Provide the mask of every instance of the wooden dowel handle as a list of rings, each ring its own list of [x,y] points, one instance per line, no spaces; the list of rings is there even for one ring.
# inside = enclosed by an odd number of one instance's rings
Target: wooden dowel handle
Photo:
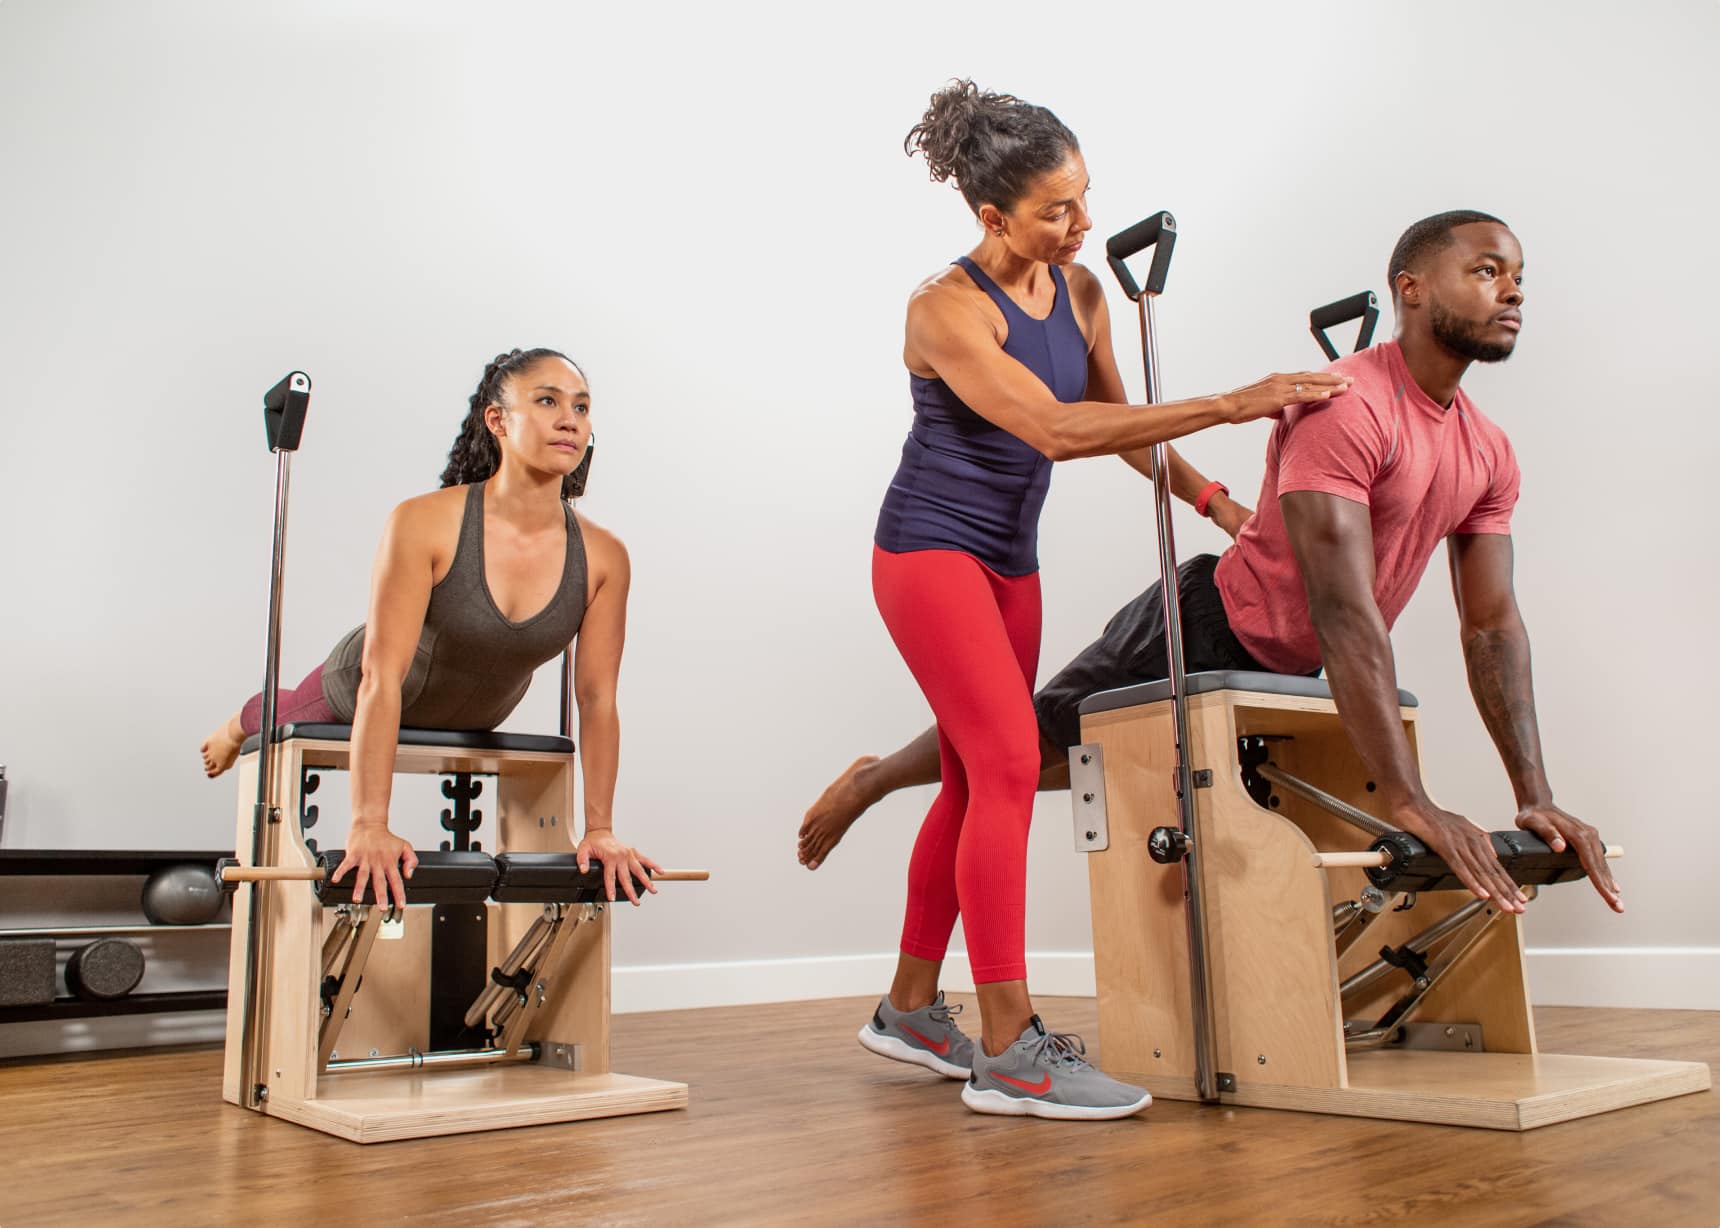
[[[1388,860],[1383,852],[1363,850],[1338,852],[1315,852],[1312,856],[1312,865],[1318,869],[1357,868],[1372,868],[1384,866]],[[1612,859],[1621,857],[1625,854],[1621,845],[1605,845],[1605,858]]]
[[[219,874],[222,882],[293,881],[321,881],[325,874],[321,867],[306,868],[278,866],[223,866]]]
[[[653,881],[665,882],[688,881],[708,881],[710,877],[710,871],[703,869],[666,869],[651,874]]]
[[[1312,865],[1318,869],[1355,868],[1377,868],[1386,864],[1386,857],[1382,852],[1362,850],[1350,852],[1315,852],[1312,856]]]

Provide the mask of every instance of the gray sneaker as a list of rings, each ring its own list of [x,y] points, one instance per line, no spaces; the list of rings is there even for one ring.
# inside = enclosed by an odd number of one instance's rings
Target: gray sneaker
[[[976,1112],[1004,1115],[1027,1115],[1064,1120],[1106,1120],[1130,1116],[1152,1103],[1149,1092],[1108,1077],[1084,1059],[1084,1042],[1074,1034],[1047,1033],[1036,1014],[1020,1038],[997,1057],[987,1056],[981,1047],[972,1053],[973,1072],[960,1094],[964,1103]]]
[[[962,1011],[962,1005],[947,1006],[941,990],[932,1004],[914,1011],[899,1012],[884,998],[869,1021],[859,1030],[859,1043],[871,1052],[896,1060],[919,1065],[952,1079],[966,1079],[972,1074],[973,1042],[954,1024],[952,1016]]]

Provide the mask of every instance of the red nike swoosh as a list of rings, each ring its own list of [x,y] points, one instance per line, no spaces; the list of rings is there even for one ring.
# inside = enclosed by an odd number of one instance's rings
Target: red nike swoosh
[[[950,1048],[950,1042],[946,1039],[942,1041],[935,1042],[906,1025],[900,1025],[904,1031],[924,1045],[936,1055],[941,1057],[946,1055]]]
[[[996,1072],[991,1072],[991,1077],[1016,1087],[1032,1095],[1042,1095],[1050,1091],[1052,1084],[1052,1078],[1049,1073],[1045,1074],[1041,1082],[1036,1085]]]

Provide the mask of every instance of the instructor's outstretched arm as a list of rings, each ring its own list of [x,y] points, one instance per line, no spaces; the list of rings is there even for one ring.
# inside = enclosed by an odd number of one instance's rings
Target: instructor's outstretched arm
[[[1373,596],[1374,556],[1369,508],[1363,503],[1320,492],[1294,491],[1279,497],[1286,527],[1302,576],[1322,659],[1344,729],[1380,789],[1391,822],[1426,842],[1479,898],[1494,900],[1506,912],[1522,912],[1526,897],[1500,864],[1487,833],[1463,816],[1439,808],[1427,797],[1401,722],[1394,659],[1387,626]]]
[[[1275,374],[1227,394],[1145,406],[1131,406],[1097,401],[1059,402],[1041,378],[1003,350],[989,322],[960,294],[933,282],[919,289],[910,301],[904,355],[909,371],[936,373],[968,407],[1054,461],[1124,452],[1177,438],[1214,425],[1243,422],[1275,413],[1290,404],[1327,400],[1349,388],[1349,377],[1327,372]]]

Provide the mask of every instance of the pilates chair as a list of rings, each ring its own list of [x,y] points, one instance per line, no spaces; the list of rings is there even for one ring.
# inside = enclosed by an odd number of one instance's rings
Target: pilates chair
[[[344,854],[315,848],[313,794],[321,772],[351,768],[350,726],[325,724],[275,725],[288,466],[302,427],[310,380],[295,371],[265,398],[270,449],[277,454],[276,520],[262,727],[275,736],[247,740],[238,763],[237,860],[223,862],[216,872],[235,898],[223,1090],[226,1101],[361,1143],[683,1108],[686,1085],[615,1073],[610,1062],[610,918],[599,866],[581,874],[572,854],[575,795],[570,653],[563,656],[560,736],[401,730],[394,771],[452,776],[442,790],[453,799],[450,848],[421,852],[404,908],[378,908],[368,886],[355,904],[352,878],[328,883]],[[471,838],[479,773],[496,776],[494,849],[483,852]],[[666,871],[660,880],[703,880],[704,871]]]
[[[1712,1080],[1706,1064],[1541,1054],[1537,1049],[1518,918],[1470,895],[1422,844],[1367,812],[1375,788],[1347,737],[1323,680],[1258,673],[1185,674],[1168,493],[1158,482],[1156,508],[1170,671],[1168,680],[1091,695],[1080,707],[1083,744],[1070,751],[1075,844],[1089,859],[1100,1047],[1106,1070],[1163,1098],[1518,1130],[1708,1089]],[[1151,298],[1161,292],[1174,227],[1165,213],[1111,238],[1112,267],[1154,243],[1154,273],[1144,290],[1119,273],[1140,311],[1150,401],[1158,401]],[[1504,867],[1531,891],[1585,876],[1573,852],[1556,854],[1527,832],[1493,833]],[[1400,716],[1419,761],[1416,699],[1400,690]],[[1326,307],[1315,312],[1316,337],[1322,326],[1343,322]],[[1373,304],[1366,294],[1346,301],[1354,316]]]

